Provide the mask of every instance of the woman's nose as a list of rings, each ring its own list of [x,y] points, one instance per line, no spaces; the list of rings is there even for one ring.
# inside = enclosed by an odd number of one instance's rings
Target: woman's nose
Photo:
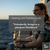
[[[32,12],[35,14],[36,14],[36,12]]]

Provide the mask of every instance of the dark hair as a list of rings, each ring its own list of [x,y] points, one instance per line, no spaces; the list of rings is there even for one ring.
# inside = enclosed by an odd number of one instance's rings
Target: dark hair
[[[37,4],[34,5],[37,6],[42,10],[45,9],[45,14],[46,18],[45,16],[45,21],[49,20],[49,17],[46,5],[42,3],[39,3]]]

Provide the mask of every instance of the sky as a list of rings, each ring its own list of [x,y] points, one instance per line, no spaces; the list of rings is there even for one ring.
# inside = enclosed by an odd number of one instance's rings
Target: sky
[[[33,11],[34,7],[35,4],[40,2],[40,0],[0,0],[0,19],[9,19],[9,15],[34,15],[32,9]]]

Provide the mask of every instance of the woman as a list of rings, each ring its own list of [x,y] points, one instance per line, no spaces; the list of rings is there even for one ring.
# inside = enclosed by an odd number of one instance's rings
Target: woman
[[[27,44],[23,44],[21,45],[17,43],[18,42],[23,41],[29,39],[33,38],[32,37],[32,36],[22,39],[18,40],[15,40],[15,44],[16,43],[15,46],[21,48],[33,48],[42,46],[42,43],[48,41],[49,43],[48,38],[48,36],[50,32],[48,33],[47,34],[45,29],[43,32],[38,32],[39,36],[38,34],[37,40]],[[40,15],[44,15],[44,21],[46,24],[46,21],[49,21],[49,17],[46,5],[42,3],[38,3],[37,5],[36,3],[33,11],[35,16]]]

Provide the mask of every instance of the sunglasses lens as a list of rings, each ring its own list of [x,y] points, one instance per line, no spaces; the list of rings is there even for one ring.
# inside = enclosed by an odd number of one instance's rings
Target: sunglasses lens
[[[41,9],[37,9],[32,11],[35,12]]]

